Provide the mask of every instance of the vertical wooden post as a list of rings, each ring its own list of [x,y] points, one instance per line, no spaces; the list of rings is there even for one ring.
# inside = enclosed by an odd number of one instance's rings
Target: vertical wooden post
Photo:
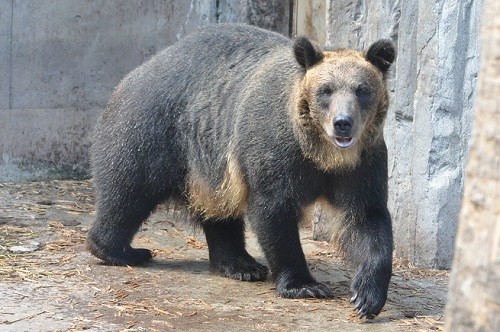
[[[446,331],[500,331],[500,325],[500,2],[493,0],[484,0],[481,37],[481,59],[477,99],[476,98],[473,124],[472,143],[467,166],[464,197],[462,203],[449,295],[446,312]]]

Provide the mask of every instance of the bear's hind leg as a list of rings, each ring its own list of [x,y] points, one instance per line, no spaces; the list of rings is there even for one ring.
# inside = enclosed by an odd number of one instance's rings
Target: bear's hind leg
[[[267,267],[257,262],[253,257],[249,255],[245,248],[244,227],[244,223],[242,219],[238,218],[230,218],[223,220],[208,220],[202,222],[209,250],[209,254],[210,266],[213,271],[223,276],[238,280],[247,281],[261,281],[266,279],[268,274]]]
[[[108,196],[104,202],[97,202],[96,220],[89,231],[87,239],[87,248],[93,255],[111,265],[131,265],[131,266],[144,264],[152,258],[151,250],[139,248],[132,248],[130,243],[144,220],[148,217],[156,205],[150,199],[137,197],[135,200],[125,200],[115,196]],[[130,202],[126,204],[119,204],[124,201]]]

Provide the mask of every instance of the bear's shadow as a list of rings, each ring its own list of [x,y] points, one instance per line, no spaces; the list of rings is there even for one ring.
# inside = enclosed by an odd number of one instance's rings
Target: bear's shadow
[[[389,314],[380,316],[372,320],[366,321],[366,323],[375,324],[385,323],[389,321],[421,316],[438,316],[443,315],[445,300],[435,293],[436,290],[432,287],[425,287],[424,285],[412,282],[412,292],[409,292],[407,282],[402,282],[401,278],[396,277],[391,282],[388,299],[385,307]],[[156,259],[148,263],[137,268],[141,268],[162,271],[180,271],[200,275],[224,277],[215,274],[211,272],[208,260],[186,259],[178,259],[174,260],[162,259]],[[350,296],[349,286],[351,281],[335,281],[331,280],[322,273],[316,273],[313,269],[312,274],[320,281],[325,282],[334,291],[335,297],[344,299],[348,303]],[[233,280],[236,288],[240,281]],[[267,282],[272,283],[272,279],[268,278]],[[416,292],[418,296],[413,295]]]
[[[168,271],[182,271],[200,274],[206,273],[207,275],[211,274],[208,260],[199,260],[189,259],[175,260],[161,259],[159,260],[154,260],[143,265],[141,267],[155,270]]]

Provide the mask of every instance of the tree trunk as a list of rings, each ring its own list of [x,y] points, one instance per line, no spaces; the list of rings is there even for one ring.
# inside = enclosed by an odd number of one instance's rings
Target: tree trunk
[[[496,0],[485,0],[483,10],[481,61],[477,96],[474,113],[472,141],[467,167],[464,196],[462,205],[450,286],[450,290],[446,312],[446,323],[445,327],[447,331],[500,331],[500,161],[500,2]]]

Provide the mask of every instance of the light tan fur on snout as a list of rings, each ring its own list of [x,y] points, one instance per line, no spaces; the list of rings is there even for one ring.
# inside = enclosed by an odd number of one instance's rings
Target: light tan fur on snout
[[[360,156],[362,150],[369,147],[375,142],[382,139],[383,126],[387,111],[388,101],[387,89],[382,74],[370,63],[365,59],[363,53],[351,50],[340,49],[330,52],[324,52],[324,58],[306,72],[301,82],[295,88],[295,105],[292,119],[295,134],[299,141],[304,155],[313,161],[323,170],[330,171],[337,169],[352,168],[358,164]],[[355,96],[349,97],[349,93],[354,94],[353,87],[363,83],[376,91],[373,97],[374,102],[365,109],[361,110],[352,105],[350,116],[354,119],[355,123],[353,130],[355,142],[351,147],[342,149],[335,144],[331,136],[334,131],[333,124],[333,118],[339,114],[336,101],[332,101],[329,108],[326,112],[318,105],[316,96],[318,92],[326,84],[331,84],[340,89],[334,92],[349,99],[355,100]]]
[[[231,216],[238,217],[242,215],[246,205],[248,189],[246,185],[238,161],[230,152],[227,158],[227,165],[222,182],[218,188],[212,188],[204,181],[202,177],[192,173],[190,174],[187,188],[188,192],[189,206],[195,214],[201,216],[205,219],[223,219]]]

